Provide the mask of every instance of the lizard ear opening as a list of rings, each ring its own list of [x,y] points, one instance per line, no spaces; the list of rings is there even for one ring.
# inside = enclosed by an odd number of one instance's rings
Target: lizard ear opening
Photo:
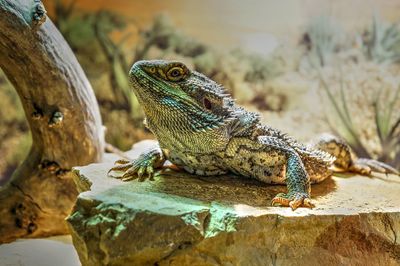
[[[212,106],[211,101],[209,99],[205,98],[203,100],[203,104],[206,109],[211,110]]]

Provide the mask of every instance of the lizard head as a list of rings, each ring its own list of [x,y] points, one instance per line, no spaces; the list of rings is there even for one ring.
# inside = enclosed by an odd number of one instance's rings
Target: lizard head
[[[147,125],[156,136],[158,140],[168,138],[170,143],[179,141],[184,149],[196,147],[196,152],[210,152],[210,148],[219,149],[226,145],[230,136],[248,134],[254,124],[258,122],[258,115],[247,111],[240,107],[236,106],[234,101],[222,86],[200,73],[191,70],[183,63],[176,61],[154,60],[150,61],[138,61],[132,67],[129,74],[132,87],[145,113]]]
[[[231,112],[230,108],[234,103],[231,97],[225,92],[224,88],[205,76],[195,71],[191,71],[185,64],[175,61],[151,60],[153,61],[138,61],[132,67],[129,74],[134,91],[146,115],[148,122],[154,124],[159,127],[163,125],[167,127],[178,127],[193,131],[202,131],[221,126],[225,123]]]

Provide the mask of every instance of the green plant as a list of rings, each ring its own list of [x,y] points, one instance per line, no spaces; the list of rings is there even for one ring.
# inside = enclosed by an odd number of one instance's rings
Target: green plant
[[[386,104],[382,105],[382,100],[381,94],[382,90],[379,90],[378,94],[375,101],[373,103],[375,114],[375,121],[378,135],[382,148],[383,153],[379,156],[379,160],[388,161],[393,160],[395,165],[398,167],[400,164],[400,117],[393,121],[393,112],[395,109],[396,103],[399,99],[400,91],[400,86],[398,86],[395,92],[394,96],[391,100],[385,99]]]
[[[279,75],[282,71],[282,67],[280,63],[278,58],[274,57],[273,55],[269,57],[264,58],[257,55],[247,55],[247,59],[248,63],[251,67],[246,73],[244,77],[245,81],[250,82],[264,81],[270,79]]]
[[[306,48],[308,60],[310,60],[311,65],[323,66],[327,65],[330,61],[333,54],[339,52],[346,44],[345,34],[342,28],[333,18],[325,16],[320,16],[312,19],[309,23],[302,38],[301,43]]]
[[[381,20],[376,16],[374,16],[370,29],[366,30],[363,35],[363,43],[365,52],[368,58],[378,63],[392,63],[400,61],[400,22],[389,24],[391,23],[386,23]]]
[[[107,60],[109,66],[109,70],[108,72],[112,90],[117,99],[121,103],[127,103],[129,111],[134,119],[141,119],[143,116],[137,98],[131,91],[127,73],[129,68],[129,64],[126,59],[127,56],[123,53],[123,49],[122,47],[124,43],[130,35],[129,33],[122,37],[118,44],[109,37],[110,33],[115,30],[120,30],[126,27],[125,19],[112,13],[104,11],[100,11],[96,14],[96,18],[93,25],[93,29],[97,40],[104,55]]]
[[[377,159],[398,168],[400,167],[400,117],[393,121],[393,116],[396,104],[399,99],[400,91],[400,85],[396,90],[394,96],[391,100],[388,95],[383,99],[381,96],[382,89],[378,90],[377,95],[372,103],[375,120],[376,132],[381,148]],[[334,111],[334,113],[343,129],[343,130],[338,129],[337,125],[331,127],[335,132],[346,140],[358,156],[372,159],[373,155],[361,141],[360,130],[358,130],[352,120],[352,114],[349,110],[346,96],[344,91],[345,87],[343,80],[343,73],[340,73],[340,85],[339,98],[336,98],[332,92],[331,89],[320,73],[319,74],[321,87],[323,88]],[[382,105],[382,101],[387,104]]]
[[[132,22],[120,15],[109,11],[102,10],[92,13],[75,10],[75,0],[71,0],[69,3],[58,0],[55,3],[55,12],[54,21],[76,54],[79,60],[92,82],[98,85],[94,88],[96,93],[106,98],[99,97],[99,103],[110,103],[115,109],[125,109],[130,113],[132,117],[138,121],[142,119],[142,112],[135,96],[130,89],[127,73],[131,63],[123,48],[126,41],[130,36],[129,32],[120,38],[118,42],[111,38],[111,34],[124,31],[128,22]],[[94,80],[101,79],[106,75],[108,79],[108,86],[103,82],[94,82]],[[108,97],[107,95],[113,94],[113,98]]]

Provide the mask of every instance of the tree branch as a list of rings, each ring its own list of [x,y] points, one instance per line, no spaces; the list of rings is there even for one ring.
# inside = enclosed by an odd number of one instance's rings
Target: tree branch
[[[29,155],[13,175],[9,183],[0,189],[0,243],[11,241],[19,237],[37,237],[68,232],[64,219],[69,212],[76,198],[77,193],[70,173],[71,167],[101,161],[104,145],[103,129],[98,105],[90,84],[69,46],[50,20],[46,17],[44,8],[39,0],[0,0],[0,66],[19,94],[32,134],[33,143]]]

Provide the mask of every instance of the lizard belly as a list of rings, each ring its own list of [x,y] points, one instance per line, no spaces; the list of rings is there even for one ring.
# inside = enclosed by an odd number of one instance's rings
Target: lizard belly
[[[263,182],[271,184],[285,184],[285,170],[286,172],[285,156],[282,154],[272,150],[268,151],[254,152],[245,150],[247,149],[243,149],[238,151],[236,155],[232,157],[226,157],[224,160],[226,165],[228,165],[230,171],[234,173],[248,177],[257,179]]]
[[[183,153],[174,151],[170,151],[168,158],[171,162],[179,168],[183,169],[189,173],[204,176],[227,174],[227,170],[222,167],[221,163],[221,159],[214,155],[205,154],[189,153],[190,152]]]
[[[167,157],[169,161],[170,161],[179,168],[193,174],[204,176],[218,175],[225,174],[229,172],[250,178],[254,178],[263,182],[271,184],[285,184],[285,170],[286,172],[285,156],[282,154],[273,150],[262,151],[257,152],[240,149],[234,157],[224,152],[219,152],[213,155],[168,150]]]

